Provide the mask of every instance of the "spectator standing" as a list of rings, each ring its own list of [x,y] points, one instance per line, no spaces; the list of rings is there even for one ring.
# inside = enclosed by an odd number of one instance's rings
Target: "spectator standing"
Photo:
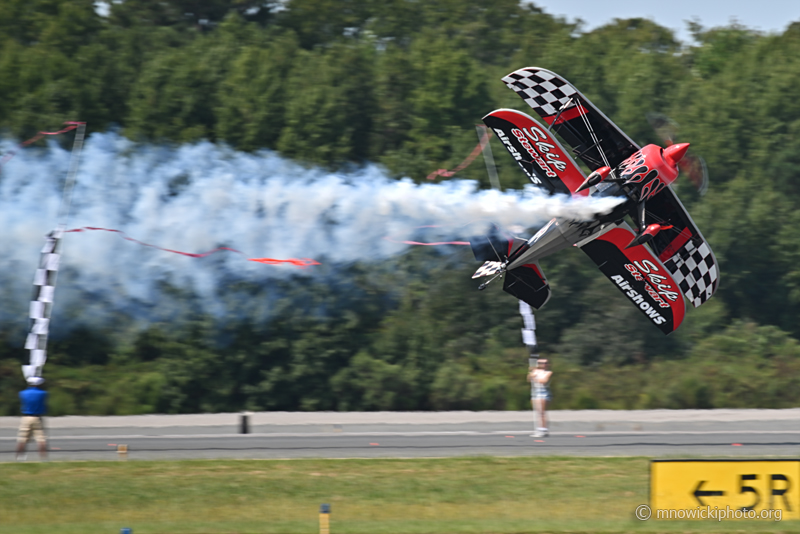
[[[528,381],[531,382],[531,398],[532,406],[535,412],[539,417],[539,425],[534,433],[534,437],[545,437],[549,434],[546,413],[547,402],[550,400],[549,383],[552,373],[548,368],[548,361],[543,358],[537,360],[536,366],[529,368]]]
[[[26,459],[25,451],[27,443],[33,435],[37,442],[41,459],[46,461],[47,451],[46,437],[44,432],[43,417],[46,413],[48,392],[42,390],[41,386],[44,382],[43,378],[34,376],[27,379],[29,387],[19,393],[21,405],[22,418],[18,434],[18,439],[16,451],[16,457],[18,461]]]

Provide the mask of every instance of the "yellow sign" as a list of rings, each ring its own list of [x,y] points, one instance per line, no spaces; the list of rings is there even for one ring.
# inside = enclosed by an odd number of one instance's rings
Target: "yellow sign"
[[[800,519],[800,460],[653,460],[651,464],[650,497],[653,519],[693,518],[691,514],[684,513],[679,516],[678,511],[688,511],[694,509],[714,510],[753,511],[743,514],[733,515],[729,514],[730,518],[755,517],[766,517],[770,510],[781,510],[782,519]]]

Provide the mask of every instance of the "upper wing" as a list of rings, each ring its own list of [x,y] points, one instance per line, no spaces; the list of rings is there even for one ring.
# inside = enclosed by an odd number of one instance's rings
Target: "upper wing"
[[[674,277],[683,293],[694,307],[698,307],[711,297],[717,290],[719,282],[719,268],[712,250],[671,188],[667,187],[646,202],[646,224],[659,223],[663,225],[674,225],[673,229],[663,231],[656,234],[650,245],[666,268]]]
[[[625,247],[635,235],[625,222],[603,233],[594,239],[581,245],[581,249],[597,264],[600,269],[629,300],[651,321],[665,334],[675,331],[681,323],[685,314],[685,303],[678,290],[678,285],[658,258],[646,246],[638,246],[627,249]]]
[[[584,174],[552,134],[547,133],[545,128],[528,115],[515,110],[499,109],[490,113],[483,118],[484,123],[493,130],[509,152],[532,182],[550,193],[574,193],[586,178]],[[576,194],[582,196],[588,195],[588,189]]]
[[[575,156],[579,158],[592,170],[607,165],[613,169],[639,149],[635,143],[573,86],[563,78],[553,72],[536,67],[526,67],[513,72],[502,79],[507,86],[519,94],[542,118],[549,126],[555,122],[554,129],[573,149]]]

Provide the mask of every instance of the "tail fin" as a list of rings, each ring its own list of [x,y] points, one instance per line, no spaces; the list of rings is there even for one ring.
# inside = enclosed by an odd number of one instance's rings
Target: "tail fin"
[[[496,226],[490,234],[471,238],[470,242],[474,256],[477,260],[485,262],[471,278],[495,275],[503,269],[505,263],[515,250],[527,245],[526,240],[502,234]],[[549,300],[551,292],[546,280],[538,263],[523,265],[505,272],[504,291],[527,303],[535,309],[539,309]]]
[[[503,262],[507,260],[511,253],[526,243],[526,240],[508,235],[501,231],[497,226],[493,226],[492,230],[485,235],[471,237],[469,240],[473,254],[476,260],[481,261]]]
[[[496,230],[486,235],[476,236],[469,239],[472,251],[476,260],[481,261],[504,261],[507,256],[509,239],[499,234]]]
[[[538,263],[524,265],[506,272],[503,290],[528,304],[535,309],[539,309],[545,305],[551,296],[551,290]]]

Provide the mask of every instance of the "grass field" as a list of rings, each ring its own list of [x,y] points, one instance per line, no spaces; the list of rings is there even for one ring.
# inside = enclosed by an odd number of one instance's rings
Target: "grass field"
[[[687,522],[637,521],[632,514],[637,505],[648,502],[648,458],[498,458],[483,457],[450,459],[155,461],[0,464],[0,534],[71,534],[118,533],[121,527],[132,527],[134,534],[317,533],[319,504],[331,503],[331,534],[586,532],[800,532],[800,521],[771,522],[767,521]]]

